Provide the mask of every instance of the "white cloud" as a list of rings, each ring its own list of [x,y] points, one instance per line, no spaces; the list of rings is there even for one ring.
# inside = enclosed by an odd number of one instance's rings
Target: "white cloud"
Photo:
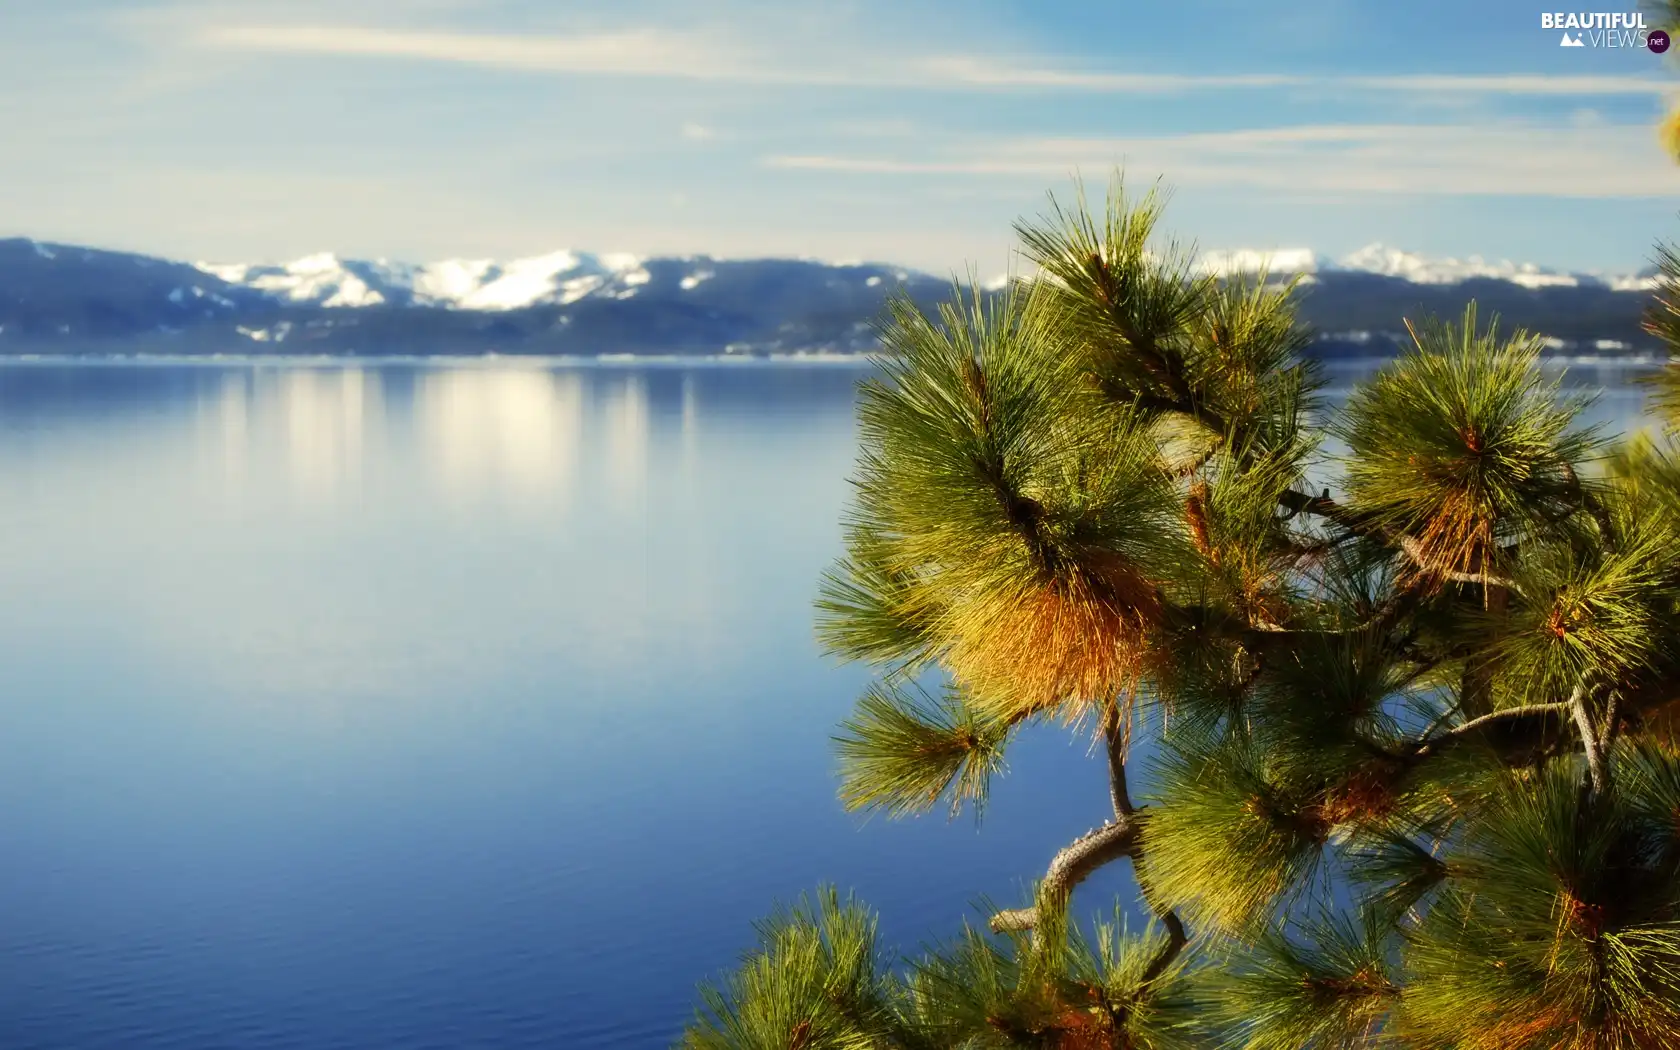
[[[520,35],[321,24],[227,24],[201,26],[190,36],[199,46],[213,50],[406,59],[559,74],[802,85],[985,91],[1053,91],[1114,94],[1138,94],[1297,88],[1434,95],[1651,96],[1674,92],[1675,84],[1663,78],[1599,75],[1549,76],[1518,74],[1370,76],[1257,73],[1187,74],[1066,69],[1051,62],[1017,64],[977,55],[881,55],[859,62],[855,54],[837,54],[796,67],[778,64],[772,52],[745,46],[722,35],[651,28],[576,34]]]
[[[1542,96],[1659,96],[1674,93],[1679,86],[1669,79],[1632,76],[1598,75],[1568,75],[1550,76],[1515,74],[1357,76],[1320,78],[1317,82],[1329,86],[1339,85],[1375,91],[1400,91],[1412,93],[1519,95]]]
[[[561,36],[527,36],[398,30],[351,26],[267,25],[224,25],[203,28],[196,37],[199,43],[211,48],[282,53],[397,58],[438,61],[518,70],[581,74],[718,79],[737,79],[741,69],[740,56],[733,55],[719,42],[653,29]]]
[[[694,141],[706,141],[714,138],[716,133],[710,128],[695,122],[685,122],[679,130],[680,137],[685,140]]]
[[[1432,125],[1311,125],[1122,139],[1040,138],[954,141],[921,156],[784,155],[763,158],[772,168],[897,176],[961,175],[1044,179],[1064,177],[1073,171],[1104,172],[1116,167],[1146,177],[1165,172],[1174,184],[1356,193],[1483,194],[1585,198],[1666,197],[1680,189],[1680,178],[1646,126],[1569,125],[1565,127]]]
[[[910,79],[925,86],[965,86],[977,88],[1046,88],[1107,93],[1141,93],[1290,86],[1308,82],[1309,78],[1279,74],[1172,74],[1085,72],[1043,67],[1020,67],[972,56],[924,57],[908,67]]]

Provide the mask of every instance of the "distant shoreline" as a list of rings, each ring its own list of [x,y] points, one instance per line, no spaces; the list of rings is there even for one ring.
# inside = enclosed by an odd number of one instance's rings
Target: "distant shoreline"
[[[121,353],[0,354],[0,368],[13,367],[82,365],[87,366],[229,366],[324,367],[404,365],[451,367],[471,366],[573,368],[625,367],[739,367],[804,365],[832,367],[871,367],[885,360],[884,355],[868,353],[652,354],[547,355],[543,354],[301,354],[271,353],[163,354]],[[1668,356],[1651,352],[1543,352],[1543,365],[1589,365],[1635,367],[1655,367],[1669,363]],[[1328,368],[1365,366],[1394,359],[1394,352],[1370,352],[1359,354],[1308,355]]]
[[[882,355],[857,353],[828,353],[747,355],[743,354],[613,354],[585,355],[499,354],[456,355],[444,354],[290,354],[282,353],[236,354],[65,353],[0,355],[0,367],[40,365],[94,365],[98,366],[149,365],[245,365],[314,366],[387,365],[597,367],[632,366],[726,366],[731,367],[800,364],[832,366],[871,366],[882,360]]]

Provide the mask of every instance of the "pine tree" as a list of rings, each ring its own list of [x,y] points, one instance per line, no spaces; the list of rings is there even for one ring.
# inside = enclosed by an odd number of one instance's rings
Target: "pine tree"
[[[1162,196],[1129,200],[1117,184],[1098,219],[1080,202],[1017,228],[1035,275],[994,296],[963,288],[932,317],[901,301],[883,326],[884,365],[860,390],[861,450],[843,557],[821,585],[818,632],[831,651],[878,665],[882,675],[837,736],[846,806],[898,815],[982,805],[1012,738],[1053,721],[1094,733],[1107,757],[1114,818],[1052,857],[1031,901],[917,959],[888,956],[865,907],[830,890],[770,920],[739,971],[712,990],[684,1042],[692,1050],[908,1050],[958,1048],[1641,1050],[1680,1046],[1680,428],[1680,370],[1665,371],[1651,390],[1663,432],[1618,439],[1581,423],[1584,402],[1541,365],[1542,339],[1477,317],[1408,324],[1412,345],[1331,412],[1294,311],[1298,286],[1264,276],[1221,280],[1196,272],[1188,250],[1156,238]],[[1128,860],[1149,926],[1073,921],[1072,894],[1091,871]],[[1650,332],[1680,347],[1680,255],[1664,249]],[[1147,734],[1157,759],[1134,772],[1131,744]]]

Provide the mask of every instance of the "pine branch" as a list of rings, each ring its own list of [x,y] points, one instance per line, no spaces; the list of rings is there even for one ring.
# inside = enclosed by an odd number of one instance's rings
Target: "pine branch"
[[[1503,589],[1522,596],[1523,592],[1515,581],[1508,577],[1482,572],[1453,569],[1441,566],[1429,555],[1420,541],[1413,536],[1393,533],[1392,541],[1398,550],[1405,554],[1414,566],[1426,574],[1450,582]]]
[[[1330,497],[1327,490],[1323,495],[1315,496],[1289,488],[1278,495],[1279,503],[1293,515],[1308,514],[1327,519],[1352,534],[1363,536],[1380,536],[1380,531],[1368,516],[1341,505]]]
[[[1673,836],[1673,806],[1652,807],[1620,786],[1597,796],[1583,790],[1577,763],[1562,759],[1498,778],[1453,834],[1446,860],[1451,876],[1406,939],[1406,1023],[1426,1046],[1474,1044],[1485,1047],[1670,1047],[1680,1026],[1680,931],[1675,923],[1676,871],[1661,845]],[[1635,791],[1652,790],[1636,757],[1628,777]]]
[[[1231,1027],[1233,1038],[1223,1044],[1253,1050],[1298,1050],[1302,1048],[1363,1048],[1394,1045],[1382,1038],[1386,1021],[1402,994],[1386,943],[1388,931],[1370,914],[1357,923],[1346,916],[1327,915],[1301,923],[1296,938],[1281,929],[1268,930],[1253,943],[1240,948],[1228,965],[1210,974],[1210,984],[1221,993],[1209,1007]]]
[[[1588,691],[1583,683],[1577,683],[1568,702],[1568,707],[1580,733],[1588,765],[1591,785],[1594,795],[1603,795],[1609,788],[1610,775],[1607,758],[1597,730],[1588,707]]]
[[[1608,551],[1614,552],[1617,548],[1619,533],[1608,508],[1602,498],[1582,481],[1572,465],[1564,463],[1561,468],[1566,484],[1580,502],[1580,507],[1592,517],[1598,528],[1600,541]]]
[[[1365,904],[1373,917],[1390,926],[1398,925],[1409,916],[1416,920],[1419,902],[1442,885],[1449,875],[1447,866],[1438,855],[1445,823],[1417,822],[1400,819],[1360,828],[1354,837],[1347,855],[1349,873],[1356,884],[1370,892]]]
[[[877,945],[875,916],[852,899],[842,900],[832,888],[824,887],[813,901],[806,897],[797,907],[780,909],[758,927],[758,945],[720,985],[701,987],[702,1009],[684,1036],[684,1050],[759,1050],[770,1047],[804,1050],[840,1046],[894,1050],[933,1050],[906,1021],[900,984]]]
[[[1139,824],[1135,817],[1105,824],[1088,832],[1058,852],[1050,864],[1039,890],[1040,905],[1000,912],[991,917],[991,928],[996,932],[1025,931],[1033,929],[1039,922],[1041,907],[1045,904],[1062,909],[1076,887],[1098,869],[1123,857],[1131,856],[1137,844]]]
[[[1351,535],[1374,539],[1403,555],[1420,571],[1446,581],[1491,587],[1502,587],[1520,595],[1519,586],[1508,577],[1475,571],[1458,570],[1440,566],[1428,554],[1421,541],[1415,537],[1383,527],[1372,516],[1341,505],[1327,495],[1313,496],[1293,490],[1287,490],[1279,494],[1279,504],[1294,514],[1309,514],[1326,519]]]
[[[1138,880],[1141,894],[1145,903],[1157,917],[1167,931],[1168,941],[1148,965],[1141,980],[1142,985],[1147,986],[1159,979],[1176,961],[1189,941],[1188,933],[1182,921],[1175,910],[1163,906],[1158,900],[1148,878],[1139,875]]]
[[[1134,863],[1134,877],[1138,884],[1140,895],[1167,932],[1168,938],[1146,968],[1140,982],[1140,987],[1147,988],[1172,966],[1188,942],[1188,936],[1184,924],[1174,909],[1164,906],[1159,900],[1151,880],[1137,863],[1141,855],[1141,843],[1135,844],[1131,855]],[[1125,765],[1125,741],[1122,726],[1116,721],[1108,727],[1105,740],[1110,778],[1110,790],[1117,820],[1134,821],[1139,818],[1130,798]]]
[[[1196,636],[1238,643],[1252,653],[1287,651],[1330,637],[1353,635],[1372,630],[1382,631],[1392,626],[1407,607],[1400,601],[1385,603],[1370,619],[1346,626],[1300,627],[1277,624],[1254,624],[1226,611],[1199,604],[1177,604],[1163,596],[1160,603],[1163,624],[1170,632],[1184,636]]]
[[[1474,740],[1489,748],[1506,765],[1530,762],[1539,754],[1552,753],[1544,744],[1550,732],[1554,741],[1561,740],[1561,729],[1571,717],[1571,706],[1569,700],[1508,708],[1475,717],[1443,733],[1427,732],[1408,747],[1399,748],[1399,757],[1409,764],[1421,763],[1467,741]]]
[[[1607,756],[1611,755],[1619,732],[1621,719],[1620,710],[1622,695],[1619,690],[1613,690],[1608,697],[1605,716],[1601,731],[1602,746]]]
[[[1118,704],[1111,712],[1104,734],[1105,750],[1109,776],[1111,802],[1117,820],[1129,820],[1134,814],[1134,807],[1130,797],[1126,776],[1125,762],[1128,745],[1128,724],[1121,719]]]
[[[1457,726],[1440,736],[1424,741],[1420,746],[1420,752],[1435,748],[1440,744],[1452,741],[1476,732],[1484,731],[1490,727],[1533,718],[1549,718],[1569,712],[1569,701],[1552,703],[1528,705],[1496,711],[1470,720]]]
[[[1246,708],[1230,731],[1185,732],[1167,741],[1155,761],[1144,865],[1166,902],[1183,910],[1193,923],[1228,934],[1242,934],[1287,899],[1310,877],[1322,858],[1333,822],[1326,818],[1321,779],[1299,776],[1299,759],[1286,748],[1272,747],[1247,729],[1265,722],[1267,713]]]
[[[962,692],[951,688],[938,698],[912,685],[908,690],[883,683],[873,686],[859,701],[855,715],[841,726],[844,732],[835,738],[842,769],[841,799],[848,809],[880,809],[895,817],[925,812],[947,796],[953,817],[965,802],[973,805],[977,816],[983,810],[991,778],[1003,769],[1003,752],[1014,724],[988,717],[971,708]]]
[[[1112,321],[1127,345],[1138,358],[1150,375],[1169,390],[1173,404],[1180,406],[1179,410],[1191,414],[1194,410],[1192,391],[1172,359],[1161,350],[1154,333],[1145,330],[1133,323],[1125,308],[1125,295],[1109,265],[1099,250],[1090,254],[1086,262],[1100,304],[1111,315]]]

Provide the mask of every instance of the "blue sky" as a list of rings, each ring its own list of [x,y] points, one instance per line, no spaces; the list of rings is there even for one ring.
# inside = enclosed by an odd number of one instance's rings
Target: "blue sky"
[[[930,269],[1000,271],[1009,263],[1012,220],[1041,211],[1047,191],[1068,192],[1075,172],[1097,188],[1119,167],[1137,187],[1162,177],[1174,190],[1168,225],[1205,248],[1308,246],[1336,256],[1375,240],[1434,255],[1505,257],[1567,268],[1632,270],[1646,263],[1655,238],[1680,236],[1680,170],[1663,156],[1652,131],[1680,69],[1641,48],[1562,48],[1539,14],[1563,3],[1311,0],[1290,3],[1021,0],[682,0],[60,0],[52,5],[20,0],[0,6],[0,232],[209,260],[280,260],[318,251],[404,259],[535,254],[557,248],[886,260]]]

